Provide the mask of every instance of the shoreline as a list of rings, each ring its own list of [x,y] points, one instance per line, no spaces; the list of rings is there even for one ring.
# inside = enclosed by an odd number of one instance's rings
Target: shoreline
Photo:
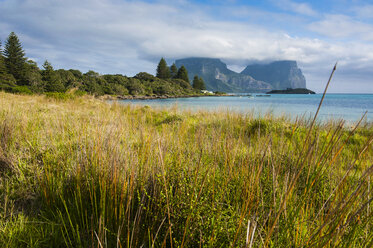
[[[223,96],[234,96],[236,95],[220,94],[216,94],[212,95],[158,95],[146,96],[136,95],[120,96],[116,96],[106,95],[99,97],[99,99],[104,100],[147,100],[166,99],[184,98],[203,97]]]

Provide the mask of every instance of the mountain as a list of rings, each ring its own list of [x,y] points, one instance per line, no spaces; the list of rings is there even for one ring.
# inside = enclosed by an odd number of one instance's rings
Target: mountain
[[[238,73],[228,69],[226,64],[219,59],[207,58],[186,58],[177,60],[174,62],[178,68],[184,65],[188,71],[188,75],[191,80],[195,75],[197,75],[203,78],[205,82],[207,90],[215,91],[234,92],[266,92],[271,90],[293,88],[305,88],[305,79],[301,71],[297,66],[296,61],[279,61],[266,65],[248,65],[243,72]]]
[[[188,58],[184,59],[180,59],[175,61],[175,63],[178,68],[184,65],[188,71],[188,75],[191,80],[196,74],[204,79],[207,90],[215,91],[234,92],[266,92],[273,89],[271,85],[265,82],[256,80],[249,75],[244,75],[233,71],[228,69],[226,64],[219,59],[207,58]]]
[[[298,67],[296,61],[278,61],[268,64],[257,64],[249,65],[240,73],[244,75],[249,75],[258,80],[264,81],[270,84],[276,90],[281,90],[291,88],[306,88],[306,81],[301,71]]]

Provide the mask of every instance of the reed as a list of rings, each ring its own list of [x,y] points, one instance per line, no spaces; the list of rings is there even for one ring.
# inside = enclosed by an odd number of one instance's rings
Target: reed
[[[58,99],[49,97],[14,95],[0,92],[0,247],[336,247],[370,247],[373,243],[372,218],[373,124],[363,120],[353,128],[346,128],[343,120],[326,122],[303,118],[292,121],[285,116],[276,118],[270,115],[255,119],[251,113],[245,115],[226,111],[210,112],[195,112],[181,111],[177,108],[157,109],[114,103],[110,104],[87,96],[69,99]]]

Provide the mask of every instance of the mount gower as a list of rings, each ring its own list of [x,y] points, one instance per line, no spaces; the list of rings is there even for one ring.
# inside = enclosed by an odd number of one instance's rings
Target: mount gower
[[[283,90],[289,88],[306,88],[306,81],[304,76],[298,67],[296,61],[278,61],[267,64],[257,64],[249,65],[240,73],[235,72],[227,68],[227,65],[219,59],[209,58],[187,58],[176,60],[175,63],[178,68],[184,65],[188,71],[189,78],[192,78],[197,75],[203,78],[205,82],[207,90],[213,91],[236,92],[266,92],[272,90]]]

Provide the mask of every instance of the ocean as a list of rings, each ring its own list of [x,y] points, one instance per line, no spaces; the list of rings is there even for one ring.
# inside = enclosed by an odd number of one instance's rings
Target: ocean
[[[284,94],[275,94],[268,97],[261,97],[253,93],[251,97],[243,95],[225,96],[214,97],[214,96],[203,97],[181,98],[158,99],[150,100],[121,100],[120,103],[125,104],[147,105],[155,108],[170,107],[176,106],[179,109],[193,111],[205,110],[210,111],[235,111],[243,114],[252,113],[257,116],[263,116],[267,114],[272,114],[275,116],[288,115],[292,120],[299,116],[303,116],[307,118],[314,115],[322,97],[322,94],[308,95]],[[325,98],[319,114],[318,119],[322,121],[343,119],[351,123],[358,121],[367,110],[368,112],[365,120],[369,122],[373,121],[373,94],[327,94]]]

